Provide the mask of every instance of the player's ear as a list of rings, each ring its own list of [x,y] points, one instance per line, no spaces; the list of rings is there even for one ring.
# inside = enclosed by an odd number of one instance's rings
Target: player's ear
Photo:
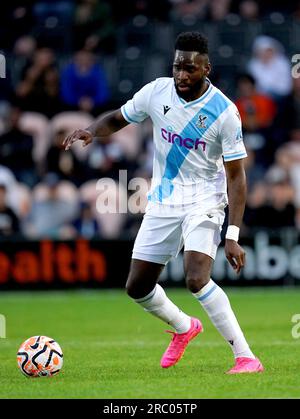
[[[208,76],[210,74],[211,70],[211,64],[208,60],[207,63],[205,65],[205,75]]]

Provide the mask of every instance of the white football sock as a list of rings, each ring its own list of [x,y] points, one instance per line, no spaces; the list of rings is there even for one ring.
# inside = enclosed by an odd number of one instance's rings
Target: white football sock
[[[134,301],[143,307],[146,311],[159,318],[170,325],[175,329],[177,333],[186,333],[190,329],[191,325],[191,318],[183,312],[167,297],[165,292],[161,286],[158,283],[153,290],[149,294],[142,298],[138,299],[134,299]]]
[[[198,300],[207,313],[212,322],[220,333],[229,343],[233,351],[235,358],[242,357],[255,358],[255,357],[249,347],[232,309],[228,298],[224,291],[213,281],[211,280],[198,292],[193,294]]]

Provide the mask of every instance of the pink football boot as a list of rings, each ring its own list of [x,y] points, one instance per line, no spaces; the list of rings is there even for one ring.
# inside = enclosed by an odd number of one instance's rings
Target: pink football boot
[[[189,342],[201,332],[203,331],[203,327],[200,321],[196,318],[191,318],[191,326],[188,332],[180,334],[171,331],[167,331],[168,333],[172,333],[173,337],[171,342],[163,355],[161,359],[161,365],[164,369],[172,366],[176,364],[182,357],[187,346]]]
[[[227,370],[227,374],[235,374],[248,373],[252,373],[263,372],[264,370],[263,366],[259,360],[258,358],[253,359],[251,358],[243,357],[239,357],[234,361],[236,361],[235,366],[228,371]]]

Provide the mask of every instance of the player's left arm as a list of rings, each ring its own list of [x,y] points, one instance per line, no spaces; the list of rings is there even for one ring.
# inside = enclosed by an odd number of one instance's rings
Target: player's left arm
[[[240,226],[241,226],[245,208],[247,190],[246,177],[244,167],[244,159],[239,159],[237,160],[229,161],[224,163],[226,172],[228,192],[229,210],[229,228],[226,234],[225,245],[225,253],[228,260],[231,265],[236,271],[237,275],[239,273],[245,264],[245,252],[242,247],[238,243],[238,234]]]

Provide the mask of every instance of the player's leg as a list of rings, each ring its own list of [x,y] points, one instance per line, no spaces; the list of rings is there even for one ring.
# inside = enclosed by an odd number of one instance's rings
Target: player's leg
[[[162,258],[160,263],[156,263],[144,260],[132,259],[130,270],[126,286],[126,290],[129,296],[146,311],[170,325],[175,329],[177,333],[183,333],[189,330],[191,321],[190,317],[179,309],[167,296],[162,287],[157,283],[159,276],[165,265]]]
[[[165,264],[160,263],[155,263],[147,261],[132,259],[131,267],[128,279],[126,285],[127,292],[130,297],[146,311],[173,327],[176,332],[173,332],[173,338],[167,349],[164,353],[161,359],[161,367],[167,368],[177,363],[181,358],[189,341],[202,331],[202,325],[198,319],[192,318],[179,309],[167,296],[164,290],[157,282],[159,276]]]
[[[225,293],[211,278],[211,272],[213,260],[210,256],[196,251],[184,251],[184,266],[187,286],[200,303],[217,329],[230,345],[233,351],[235,357],[244,357],[255,358],[248,345],[231,307],[228,297]]]
[[[164,211],[154,205],[150,207],[144,218],[136,239],[134,246],[130,271],[126,287],[128,294],[141,306],[148,312],[153,315],[172,326],[175,330],[172,341],[161,359],[161,367],[168,367],[175,364],[182,356],[189,341],[198,334],[202,330],[202,326],[199,320],[192,318],[183,312],[169,299],[161,286],[157,283],[160,273],[171,257],[177,255],[183,244],[181,229],[181,218],[171,207]]]
[[[171,210],[165,210],[152,203],[148,207],[137,236],[135,242],[132,255],[132,261],[126,287],[128,295],[133,299],[148,312],[174,327],[177,333],[181,333],[185,332],[189,329],[191,321],[189,316],[182,312],[166,295],[162,287],[157,283],[160,274],[171,257],[177,253],[179,247],[182,247],[181,236],[180,218]]]
[[[151,294],[157,283],[159,277],[165,265],[148,261],[140,260],[136,259],[132,259],[129,272],[128,277],[126,284],[126,290],[128,295],[135,300],[139,299],[143,299],[147,295]]]
[[[257,372],[262,370],[261,364],[255,357],[250,349],[230,304],[228,297],[225,293],[211,278],[211,273],[213,261],[212,257],[206,254],[196,251],[184,251],[184,265],[187,287],[197,299],[207,313],[211,321],[220,333],[229,344],[233,351],[234,356],[237,362],[231,373],[246,372]]]

